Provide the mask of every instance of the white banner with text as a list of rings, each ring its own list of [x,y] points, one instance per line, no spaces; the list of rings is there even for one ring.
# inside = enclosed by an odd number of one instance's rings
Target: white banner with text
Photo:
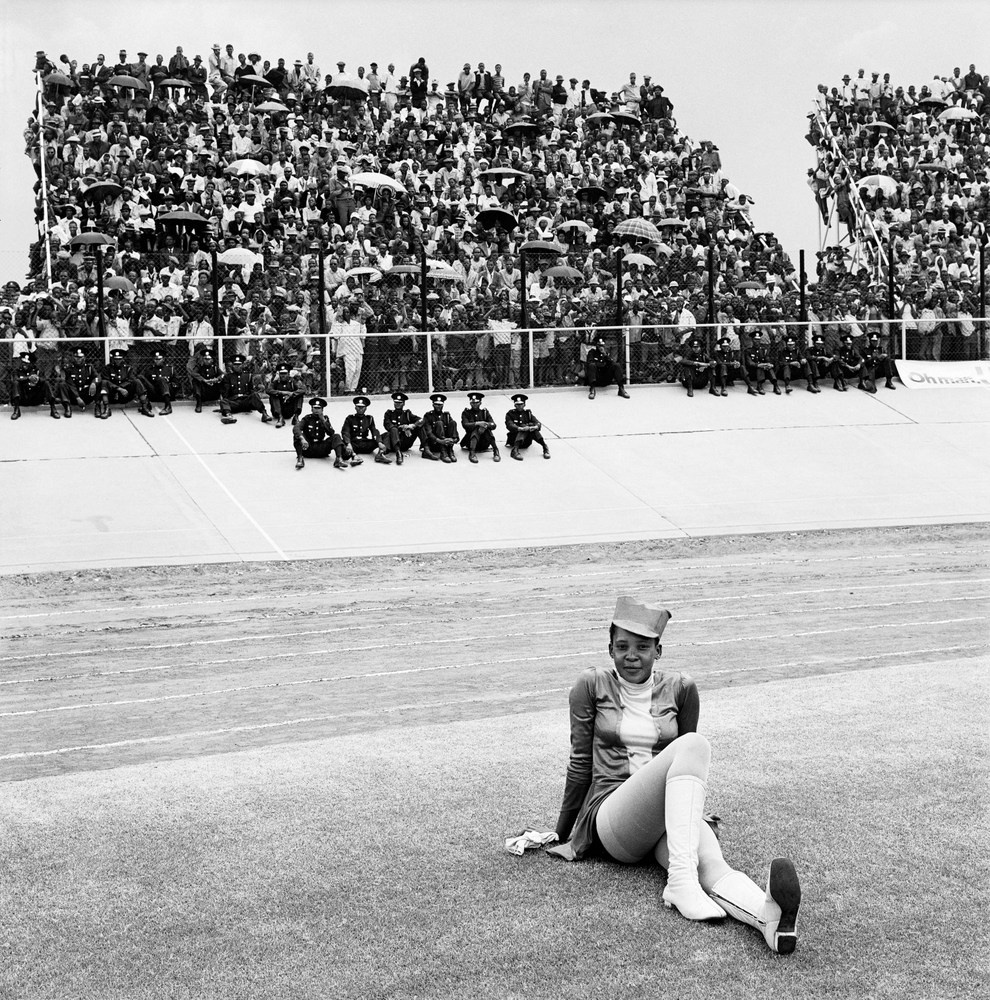
[[[968,361],[946,362],[917,361],[896,359],[897,374],[906,387],[918,389],[947,388],[990,388],[990,361]]]

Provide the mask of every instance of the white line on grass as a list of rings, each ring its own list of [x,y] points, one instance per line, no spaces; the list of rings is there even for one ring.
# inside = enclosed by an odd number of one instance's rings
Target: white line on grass
[[[198,691],[136,699],[124,699],[110,702],[82,703],[6,712],[0,712],[0,718],[12,718],[81,710],[122,707],[219,696],[278,688],[286,688],[352,680],[363,680],[448,669],[453,667],[434,666],[428,667],[312,678],[293,681],[282,681]],[[818,630],[679,643],[681,647],[702,646],[839,634],[860,631],[952,624],[986,620],[984,616],[915,621],[904,623],[877,623],[838,629]],[[555,659],[585,655],[601,655],[596,650],[593,654],[571,653],[457,664],[458,669],[497,664]],[[508,636],[514,638],[539,635],[548,635],[590,630],[568,629],[521,633]],[[397,644],[391,643],[364,649],[395,648],[404,645],[418,645],[419,643]],[[475,641],[481,637],[459,637],[448,641],[455,642]]]
[[[381,627],[376,623],[361,625],[345,625],[314,629],[179,641],[170,643],[151,643],[122,646],[106,646],[82,649],[60,650],[0,657],[0,662],[25,662],[49,659],[73,658],[81,656],[183,649],[198,647],[231,645],[248,642],[259,642],[372,630]],[[926,598],[919,600],[817,607],[813,609],[816,613],[858,611],[923,604],[928,605],[990,600],[990,595],[979,594],[939,599]],[[678,618],[678,624],[703,623],[807,613],[809,609],[803,608],[787,609],[776,608],[768,611],[695,618]],[[529,609],[525,611],[473,616],[474,623],[527,617],[536,613],[543,617],[590,613],[588,608],[565,608],[561,609]],[[419,626],[430,624],[430,619],[417,618],[413,620],[392,622],[393,627]],[[735,595],[722,597],[704,598],[691,603],[706,603],[732,601],[740,599]],[[870,589],[899,589],[902,585],[873,585]],[[211,622],[212,628],[228,624],[230,620],[219,619]],[[807,592],[800,591],[777,594],[779,598]],[[20,681],[0,681],[0,686],[9,683],[20,683]],[[364,607],[362,611],[383,609]],[[834,589],[849,591],[847,587]]]
[[[0,756],[0,762],[52,756],[79,752],[105,750],[177,740],[208,738],[237,733],[260,731],[352,718],[369,712],[314,716],[201,731],[157,735],[97,744],[82,745],[37,751],[24,751]],[[567,692],[569,687],[512,693],[508,695],[479,697],[436,702],[380,707],[375,714],[391,714],[412,709],[437,708],[442,709],[455,705],[484,702],[489,703]],[[902,651],[883,651],[876,654],[831,660],[830,664],[848,664],[880,660],[895,657],[915,656],[983,649],[987,649],[987,643],[972,645],[961,645]],[[761,671],[781,670],[807,666],[806,659],[789,663],[769,664],[737,669],[739,673]],[[600,655],[596,652],[566,655]],[[436,669],[456,669],[453,664]],[[526,659],[549,659],[555,657],[535,657]]]
[[[289,561],[285,553],[212,470],[200,454],[192,446],[178,429],[174,421],[168,421],[167,424],[195,459],[201,464],[203,468],[240,512],[266,541],[282,561]]]
[[[165,610],[174,608],[207,606],[240,603],[257,603],[271,601],[271,594],[249,595],[136,605],[108,606],[104,605],[62,609],[55,611],[0,615],[0,621],[9,621],[77,615],[105,614],[123,612]],[[326,588],[293,594],[293,599],[322,598],[327,599],[364,594],[374,594],[408,592],[408,587],[390,587],[383,585],[363,588],[338,589],[329,594]],[[838,562],[874,561],[885,559],[904,559],[903,552],[892,552],[858,556],[775,560],[774,566],[798,565],[805,566]],[[689,573],[704,569],[753,569],[753,563],[733,563],[707,564],[687,563],[680,567],[672,567],[671,563],[637,566],[635,572],[644,575],[659,571],[669,574],[673,568],[680,568]],[[629,570],[610,569],[569,574],[555,574],[554,580],[579,580],[613,576],[629,583]],[[532,584],[534,578],[530,575],[501,579],[502,584],[520,583]],[[456,587],[462,584],[433,580],[430,585],[442,588]],[[955,550],[940,550],[929,555],[934,556],[959,555]],[[701,586],[686,579],[680,586]],[[504,598],[494,597],[481,600],[500,600]]]

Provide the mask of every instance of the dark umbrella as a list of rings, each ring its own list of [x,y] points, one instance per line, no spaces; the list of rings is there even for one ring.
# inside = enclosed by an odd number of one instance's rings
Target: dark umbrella
[[[112,77],[107,81],[109,85],[139,90],[146,90],[147,86],[144,82],[135,77],[128,75],[117,75]]]
[[[71,78],[59,72],[53,72],[43,79],[46,87],[66,87],[71,88],[75,86]]]
[[[246,74],[234,79],[234,86],[255,87],[259,86],[268,87],[272,86],[271,82],[264,77],[253,74]],[[163,81],[167,83],[170,81]]]
[[[636,115],[630,112],[624,111],[616,111],[611,114],[612,119],[616,124],[638,126],[642,124],[641,119]]]
[[[69,245],[73,247],[80,247],[98,245],[105,246],[113,244],[113,241],[103,233],[95,232],[86,232],[78,235],[70,240]]]
[[[332,97],[343,100],[360,100],[367,99],[369,95],[369,85],[365,79],[347,76],[341,76],[331,81],[325,91]]]
[[[589,186],[578,188],[576,192],[577,199],[593,203],[605,197],[606,193],[605,189],[597,185],[589,185]]]
[[[175,211],[177,212],[164,212],[155,219],[155,224],[161,226],[175,226],[180,229],[186,225],[191,229],[204,229],[210,224],[210,220],[195,212]]]
[[[550,267],[543,273],[549,277],[567,279],[578,279],[584,276],[581,271],[568,265],[556,265]]]
[[[498,208],[488,208],[480,212],[478,216],[478,221],[482,227],[487,229],[498,227],[506,232],[510,232],[518,226],[518,221],[512,213],[504,209]]]
[[[105,198],[115,198],[120,195],[123,189],[119,184],[108,181],[98,181],[81,190],[80,197],[84,199],[91,198],[95,200],[101,200]]]
[[[586,125],[592,125],[596,127],[603,127],[612,123],[613,119],[612,115],[602,112],[597,112],[587,116],[584,120]]]
[[[386,276],[410,274],[420,274],[421,270],[421,265],[415,264],[398,264],[390,268],[386,273]]]
[[[538,123],[526,120],[521,120],[509,124],[503,127],[503,133],[509,133],[528,134],[532,135],[540,132],[542,127]]]

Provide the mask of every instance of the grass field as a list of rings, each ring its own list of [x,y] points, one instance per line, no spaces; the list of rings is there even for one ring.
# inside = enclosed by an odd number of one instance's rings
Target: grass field
[[[15,997],[569,998],[574,997],[976,997],[990,992],[986,899],[990,883],[987,631],[990,587],[984,526],[826,532],[280,565],[217,566],[2,578],[4,646],[0,662],[0,802],[4,960],[0,995]],[[611,603],[619,590],[663,599],[673,611],[662,663],[695,676],[702,693],[702,728],[713,744],[712,806],[724,817],[723,847],[730,861],[760,880],[775,853],[793,856],[805,885],[798,952],[780,959],[748,927],[693,925],[659,906],[661,879],[655,869],[506,855],[501,840],[528,824],[552,827],[559,804],[567,749],[566,691],[576,672],[604,654]]]

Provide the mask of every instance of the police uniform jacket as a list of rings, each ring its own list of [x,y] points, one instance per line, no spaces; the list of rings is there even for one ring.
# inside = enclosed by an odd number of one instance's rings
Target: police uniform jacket
[[[423,426],[428,440],[438,442],[444,439],[458,440],[459,436],[457,427],[452,416],[444,411],[430,411],[423,417]]]
[[[386,411],[383,418],[383,425],[386,431],[390,430],[394,428],[403,433],[402,429],[402,425],[416,425],[420,423],[420,418],[407,409],[397,409],[393,408]]]
[[[374,419],[370,414],[348,414],[344,421],[341,434],[344,442],[350,446],[354,441],[378,441],[379,435]]]
[[[271,380],[267,390],[270,395],[276,395],[284,398],[304,391],[301,380],[298,376],[293,376],[290,372],[280,376],[276,374]]]
[[[223,375],[216,363],[212,361],[208,362],[201,359],[188,369],[191,376],[194,380],[209,383],[215,383],[222,379]]]
[[[525,408],[521,409],[514,408],[506,413],[505,423],[508,430],[515,433],[529,433],[541,430],[541,423],[536,419],[531,410]]]
[[[487,409],[479,407],[477,410],[469,406],[462,411],[461,420],[461,425],[469,434],[475,430],[492,430],[496,427],[496,423]],[[485,426],[479,429],[474,426],[478,422],[483,423]]]
[[[103,367],[102,381],[112,389],[117,390],[124,389],[128,391],[134,380],[133,372],[126,362],[111,361]]]
[[[303,437],[311,444],[317,444],[327,440],[332,441],[336,433],[329,419],[324,415],[319,415],[315,413],[310,413],[302,416],[292,430],[296,438]]]
[[[244,370],[237,372],[231,370],[224,375],[222,381],[223,395],[227,398],[236,398],[251,395],[254,391],[253,376]]]
[[[758,366],[771,364],[771,352],[769,346],[762,342],[758,343],[754,343],[744,352],[744,356],[747,367],[754,368]]]

